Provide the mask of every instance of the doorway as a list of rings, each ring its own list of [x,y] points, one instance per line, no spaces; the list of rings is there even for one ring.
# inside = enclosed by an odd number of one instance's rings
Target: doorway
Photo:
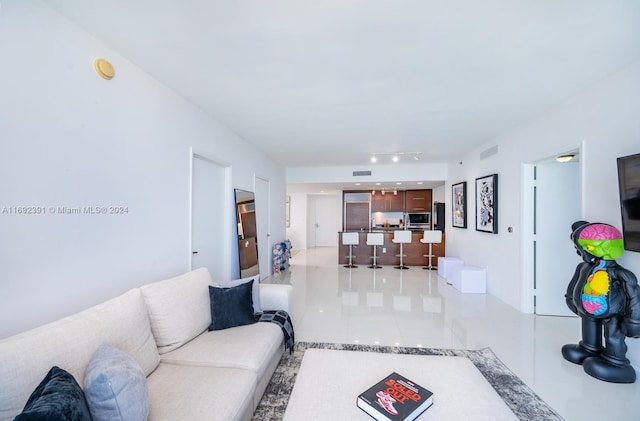
[[[229,254],[222,239],[226,238],[227,227],[228,223],[225,211],[225,200],[220,199],[227,197],[226,190],[226,182],[227,172],[225,166],[203,156],[192,152],[191,197],[191,270],[205,266],[213,279],[221,280],[226,278],[226,273],[228,269]]]
[[[581,196],[580,165],[577,158],[569,162],[560,163],[552,159],[533,164],[532,169],[533,182],[531,194],[533,199],[532,231],[530,255],[532,259],[534,313],[540,315],[575,316],[567,307],[564,296],[569,282],[579,261],[569,237],[572,223],[581,218]]]
[[[309,198],[309,228],[310,236],[309,247],[338,247],[338,233],[340,225],[338,221],[338,196],[334,195],[311,195]]]

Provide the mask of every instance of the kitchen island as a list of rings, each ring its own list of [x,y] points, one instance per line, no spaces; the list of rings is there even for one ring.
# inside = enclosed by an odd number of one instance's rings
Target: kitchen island
[[[378,232],[383,234],[384,240],[384,244],[378,247],[377,253],[379,265],[388,265],[393,266],[398,265],[399,261],[400,244],[392,243],[394,229],[381,229],[383,230],[359,231],[359,245],[353,247],[353,263],[359,266],[368,266],[372,264],[373,246],[366,245],[366,240],[368,232]],[[404,264],[408,266],[424,266],[428,265],[428,258],[423,256],[428,255],[430,245],[419,242],[423,237],[423,231],[412,231],[412,243],[403,245]],[[441,243],[432,245],[432,264],[434,268],[437,267],[437,258],[445,256],[445,236],[443,232]],[[338,241],[339,254],[338,259],[339,264],[348,264],[349,258],[349,246],[342,244],[342,236],[343,232],[339,232]]]

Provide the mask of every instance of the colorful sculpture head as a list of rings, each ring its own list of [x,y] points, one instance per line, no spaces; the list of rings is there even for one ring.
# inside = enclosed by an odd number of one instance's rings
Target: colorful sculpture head
[[[583,221],[578,221],[572,225],[573,230],[572,239],[577,249],[585,258],[584,254],[605,260],[616,260],[621,257],[624,251],[624,246],[623,237],[620,231],[616,228],[610,225],[601,223],[590,223]]]

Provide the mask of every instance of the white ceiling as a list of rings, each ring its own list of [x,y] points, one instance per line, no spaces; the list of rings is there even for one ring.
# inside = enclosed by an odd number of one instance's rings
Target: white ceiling
[[[284,166],[364,165],[371,152],[421,151],[421,162],[449,160],[524,122],[640,58],[640,1],[634,0],[316,0],[135,0],[44,0],[50,5],[138,66],[200,107]]]

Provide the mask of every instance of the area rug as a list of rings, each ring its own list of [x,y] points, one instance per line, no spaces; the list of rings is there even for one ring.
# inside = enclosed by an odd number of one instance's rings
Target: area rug
[[[477,350],[462,350],[362,345],[300,342],[295,345],[294,353],[285,352],[253,416],[253,421],[277,421],[282,420],[305,351],[312,348],[400,354],[456,356],[466,357],[473,363],[517,417],[521,420],[531,421],[536,420],[543,421],[564,420],[557,413],[523,382],[504,365],[489,348]]]

